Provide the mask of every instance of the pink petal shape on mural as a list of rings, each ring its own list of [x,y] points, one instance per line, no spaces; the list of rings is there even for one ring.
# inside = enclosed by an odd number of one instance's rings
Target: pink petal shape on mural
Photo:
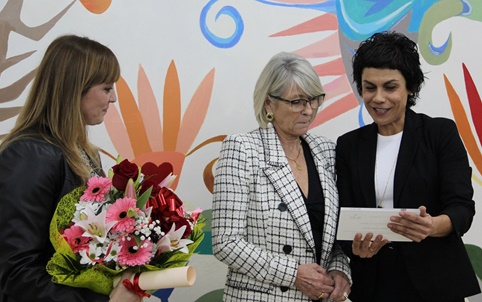
[[[305,22],[301,23],[286,30],[277,33],[269,36],[271,37],[288,36],[302,34],[330,30],[338,30],[337,17],[332,14],[326,13]]]
[[[479,94],[472,77],[465,64],[462,64],[464,76],[468,98],[473,124],[477,133],[480,142],[482,143],[482,102]]]
[[[295,53],[302,56],[306,58],[321,58],[335,56],[341,57],[340,51],[338,34],[336,32],[319,41],[295,51]]]
[[[352,89],[348,80],[346,77],[339,77],[328,83],[322,83],[323,87],[327,94],[326,97],[328,99],[334,99],[335,97],[349,93],[352,94]]]
[[[319,76],[339,76],[345,74],[345,70],[343,60],[340,56],[339,58],[333,60],[319,65],[314,66],[315,71],[316,71]]]
[[[358,107],[358,102],[354,94],[349,94],[344,97],[329,105],[325,108],[320,111],[310,127],[310,129],[314,128],[342,114],[354,108]]]
[[[104,118],[104,124],[115,149],[117,150],[118,154],[122,154],[123,158],[133,158],[134,156],[133,150],[125,127],[118,110],[114,105],[110,105],[109,109],[107,113]]]
[[[143,120],[150,145],[153,151],[163,151],[163,134],[159,111],[156,99],[152,87],[142,66],[139,66],[137,87],[138,86],[139,109]]]
[[[174,61],[171,61],[166,75],[164,87],[163,106],[163,116],[164,134],[163,138],[164,144],[164,151],[175,151],[180,127],[181,113],[181,108],[180,85],[177,70]]]
[[[278,3],[295,4],[312,4],[323,3],[327,1],[328,0],[321,0],[323,1],[317,0],[280,0],[276,1],[273,1]]]
[[[198,87],[193,96],[184,114],[179,133],[176,151],[183,153],[187,153],[191,147],[205,119],[208,109],[211,97],[214,80],[214,76],[215,72],[213,68],[205,77]]]
[[[133,150],[134,158],[142,154],[152,152],[146,132],[143,120],[134,97],[124,78],[120,77],[120,78],[116,85],[119,98],[119,102],[118,102],[127,132]]]

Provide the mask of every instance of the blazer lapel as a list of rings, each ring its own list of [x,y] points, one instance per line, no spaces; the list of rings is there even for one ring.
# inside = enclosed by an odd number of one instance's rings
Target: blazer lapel
[[[406,112],[404,129],[395,171],[394,182],[394,207],[398,208],[401,207],[400,202],[401,192],[413,162],[422,137],[422,127],[423,126],[420,118],[411,110],[407,110]]]
[[[377,142],[377,127],[374,123],[363,128],[362,128],[360,137],[358,143],[357,149],[358,174],[359,172],[358,178],[361,184],[360,186],[362,190],[361,195],[361,200],[365,201],[365,207],[375,207],[377,206],[375,190],[374,177]]]
[[[314,249],[314,241],[307,211],[305,204],[298,186],[293,175],[277,135],[274,129],[266,129],[260,128],[262,140],[265,144],[264,149],[265,157],[267,164],[263,171],[276,190],[282,200],[287,206],[296,224],[311,248]]]

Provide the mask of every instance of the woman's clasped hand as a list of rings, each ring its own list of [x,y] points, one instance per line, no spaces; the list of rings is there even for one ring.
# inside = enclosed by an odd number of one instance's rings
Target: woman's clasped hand
[[[317,300],[327,298],[331,301],[345,301],[348,296],[350,286],[345,275],[338,271],[326,272],[326,270],[319,265],[314,263],[299,265],[295,283],[296,288],[297,288],[312,299]]]

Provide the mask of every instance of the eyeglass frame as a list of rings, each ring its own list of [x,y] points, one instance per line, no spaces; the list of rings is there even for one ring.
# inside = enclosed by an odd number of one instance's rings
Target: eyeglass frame
[[[327,93],[323,93],[321,94],[307,99],[299,98],[301,99],[289,100],[285,99],[278,96],[268,94],[268,96],[277,100],[282,101],[286,103],[290,104],[290,108],[293,108],[293,103],[297,102],[298,101],[303,102],[303,109],[299,110],[301,111],[305,108],[308,103],[310,104],[310,108],[313,109],[317,109],[321,106],[326,94]],[[311,104],[316,99],[321,97],[322,98],[320,102],[320,100],[318,100],[318,106],[314,108]]]

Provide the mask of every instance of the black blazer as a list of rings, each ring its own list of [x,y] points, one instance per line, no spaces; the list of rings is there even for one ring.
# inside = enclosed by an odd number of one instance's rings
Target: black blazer
[[[406,265],[409,276],[419,295],[430,301],[447,301],[480,293],[478,282],[466,252],[461,236],[470,228],[475,212],[471,179],[472,170],[469,164],[467,154],[454,122],[444,118],[433,118],[407,110],[404,129],[394,177],[394,208],[417,208],[422,205],[426,206],[428,214],[435,216],[442,214],[449,215],[455,232],[444,238],[427,238],[419,243],[393,243],[400,251],[401,256]],[[341,207],[376,207],[374,181],[374,171],[377,141],[377,125],[374,123],[350,132],[340,137],[337,142],[337,182]],[[378,264],[376,256],[371,259],[362,259],[351,254],[351,244],[344,244],[344,250],[351,259],[353,282],[359,292],[352,292],[355,297],[358,293],[362,298],[358,300],[353,297],[353,301],[369,301],[374,289],[374,273]]]
[[[0,302],[50,301],[90,301],[109,301],[108,296],[98,294],[86,289],[76,288],[55,284],[51,281],[51,277],[46,271],[46,265],[54,251],[49,239],[49,227],[52,216],[61,197],[72,190],[80,184],[80,179],[70,169],[60,148],[40,140],[28,139],[22,139],[11,144],[0,155]]]

